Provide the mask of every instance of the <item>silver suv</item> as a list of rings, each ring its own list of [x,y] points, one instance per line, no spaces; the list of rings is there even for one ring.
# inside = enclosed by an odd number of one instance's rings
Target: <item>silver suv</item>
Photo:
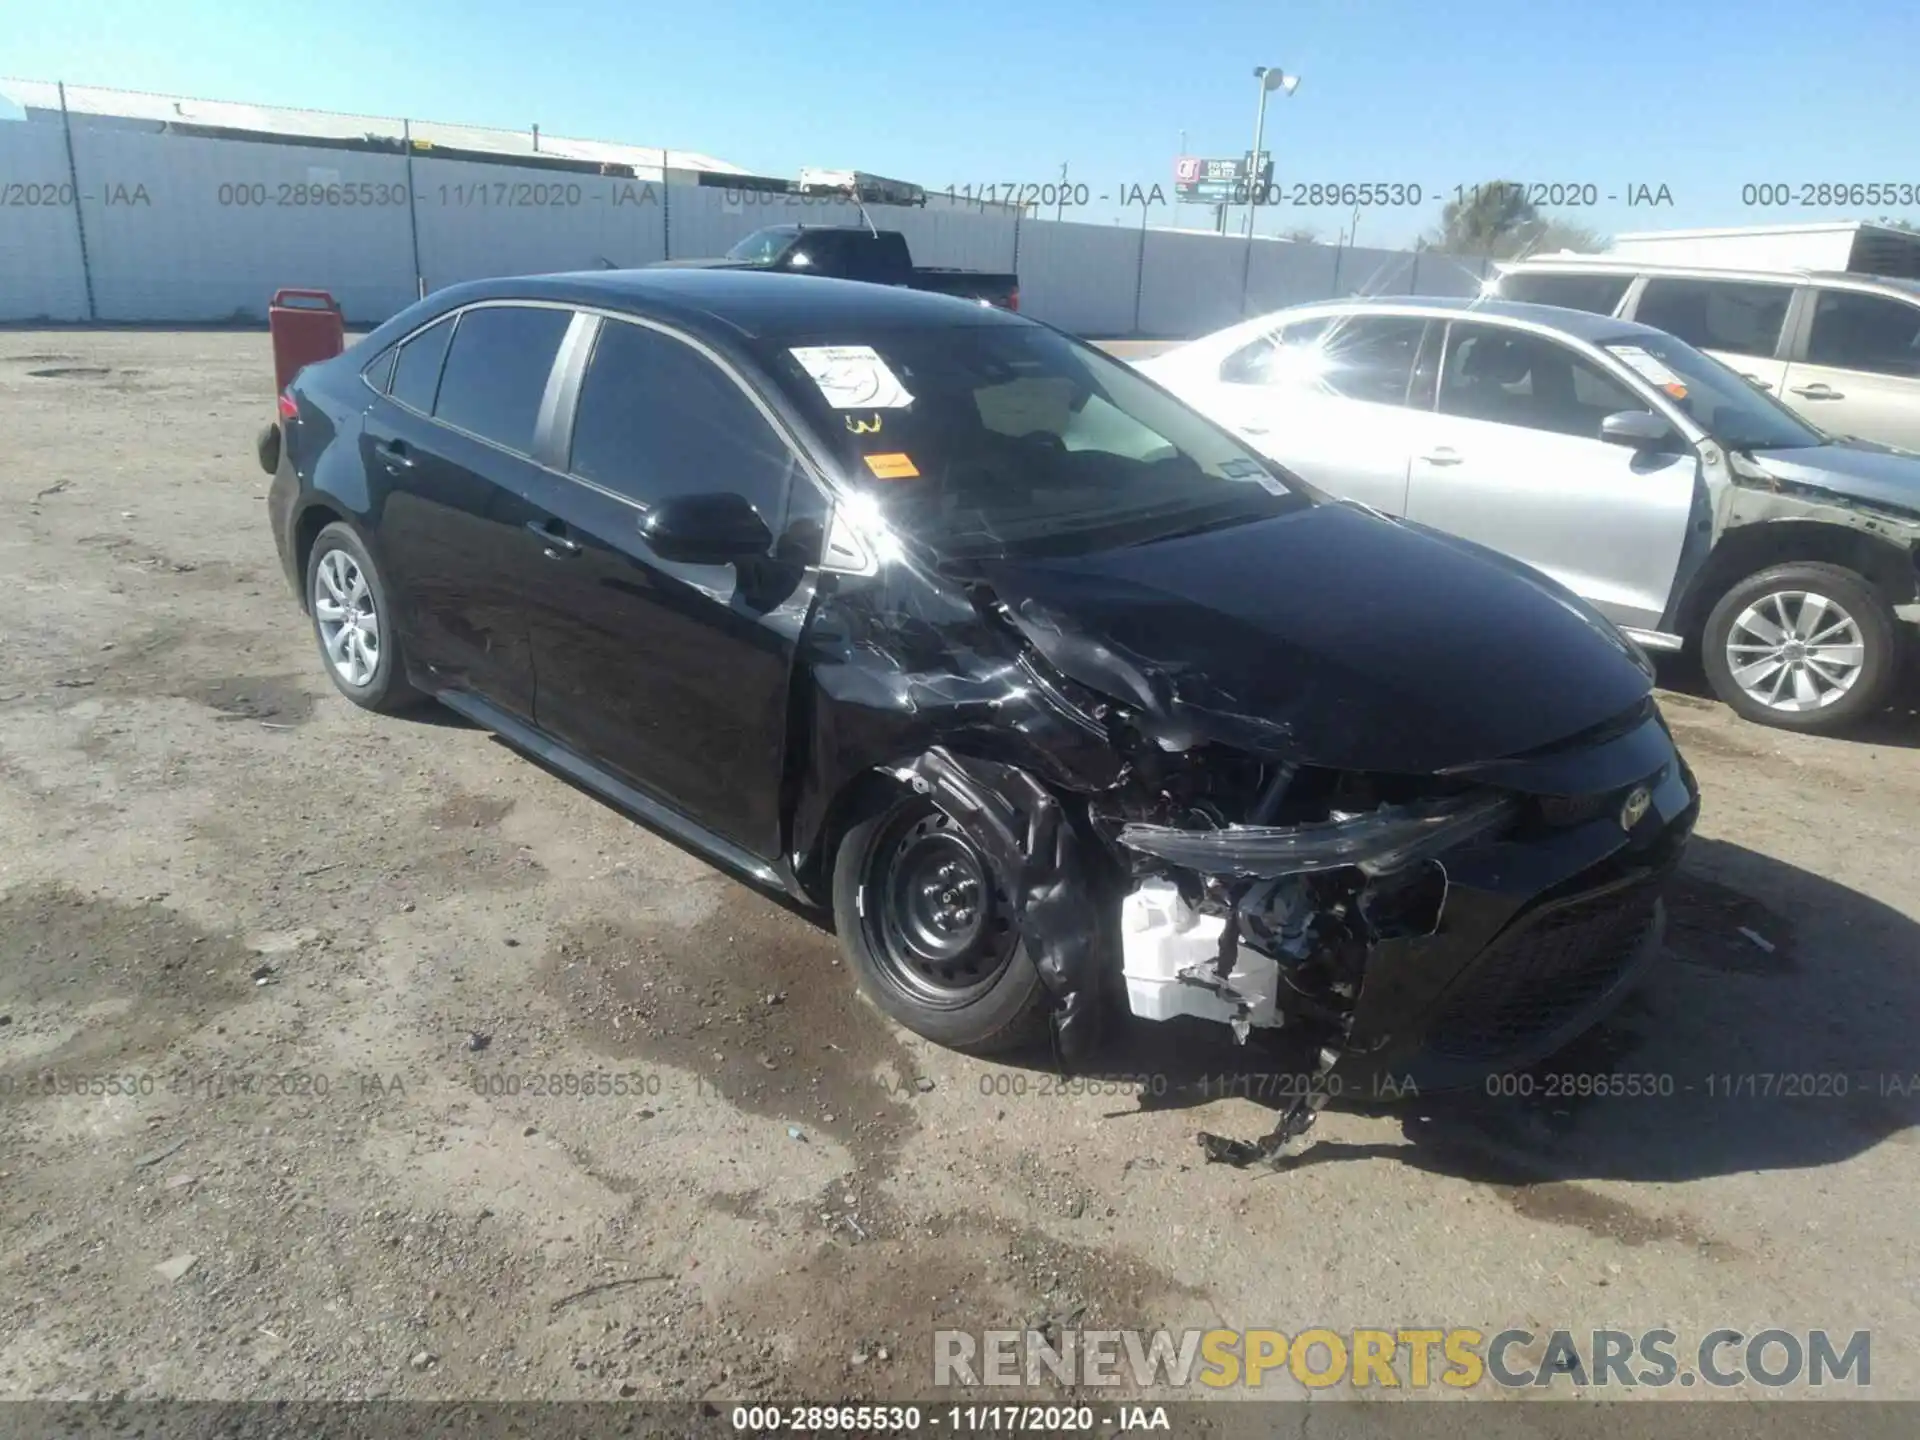
[[[1898,672],[1906,622],[1920,620],[1920,456],[1832,439],[1716,361],[1658,329],[1575,310],[1499,301],[1400,299],[1312,304],[1259,317],[1138,363],[1137,368],[1305,479],[1334,494],[1479,542],[1530,564],[1587,601],[1649,650],[1697,647],[1715,693],[1748,718],[1797,730],[1831,731],[1884,704]]]
[[[1490,292],[1504,299],[1572,308],[1629,319],[1661,329],[1727,364],[1827,432],[1920,451],[1920,281],[1825,271],[1714,269],[1585,256],[1538,258],[1502,266]]]

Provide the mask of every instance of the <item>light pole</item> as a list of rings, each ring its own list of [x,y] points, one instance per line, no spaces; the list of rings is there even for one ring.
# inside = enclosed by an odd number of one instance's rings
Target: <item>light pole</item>
[[[1249,168],[1249,200],[1246,234],[1249,241],[1253,235],[1255,212],[1259,197],[1260,160],[1264,131],[1264,120],[1268,94],[1278,89],[1291,96],[1300,84],[1300,77],[1286,74],[1277,67],[1255,66],[1253,72],[1260,85],[1255,133]]]

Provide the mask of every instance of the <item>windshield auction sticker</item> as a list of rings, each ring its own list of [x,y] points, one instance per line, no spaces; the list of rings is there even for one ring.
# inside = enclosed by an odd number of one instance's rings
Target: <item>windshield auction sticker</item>
[[[808,374],[834,409],[888,409],[909,406],[914,399],[875,350],[866,346],[791,347],[790,352]]]
[[[1611,353],[1641,376],[1677,399],[1686,399],[1687,389],[1684,381],[1649,352],[1638,346],[1616,345],[1608,347]]]
[[[871,454],[863,457],[868,468],[876,478],[893,479],[917,477],[921,473],[907,454],[897,453]]]

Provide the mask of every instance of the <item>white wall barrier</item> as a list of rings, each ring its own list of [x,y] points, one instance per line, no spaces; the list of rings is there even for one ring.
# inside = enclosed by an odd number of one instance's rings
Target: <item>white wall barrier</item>
[[[773,223],[862,223],[858,208],[837,202],[555,169],[329,147],[208,139],[78,123],[69,132],[58,122],[0,120],[0,322],[259,322],[274,289],[292,286],[330,290],[353,324],[377,323],[431,289],[483,276],[641,266],[660,259],[716,256],[754,229]],[[1088,336],[1190,336],[1289,304],[1353,294],[1473,294],[1487,265],[1479,259],[1029,218],[979,210],[873,206],[874,223],[904,232],[920,265],[1018,272],[1023,313]]]
[[[1135,228],[1021,220],[1016,271],[1020,281],[1021,312],[1067,330],[1087,335],[1124,335],[1133,332],[1142,232]]]
[[[75,199],[62,132],[55,127],[0,123],[0,319],[66,321],[88,319],[86,280]]]

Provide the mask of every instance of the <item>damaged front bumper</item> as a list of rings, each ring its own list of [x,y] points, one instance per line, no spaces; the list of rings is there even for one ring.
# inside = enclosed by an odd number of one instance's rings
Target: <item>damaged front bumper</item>
[[[1698,816],[1698,788],[1652,705],[1579,742],[1434,778],[1452,794],[1281,825],[1268,822],[1294,769],[1283,766],[1249,823],[1193,828],[1136,819],[1113,825],[1066,804],[1020,768],[936,749],[891,772],[945,810],[993,859],[1007,886],[1022,939],[1053,999],[1058,1054],[1071,1061],[1090,1049],[1101,977],[1117,956],[1130,1010],[1148,1020],[1193,1015],[1229,1024],[1243,1041],[1257,1028],[1296,1029],[1312,1042],[1319,1068],[1273,1134],[1255,1145],[1203,1136],[1211,1156],[1240,1164],[1279,1153],[1335,1095],[1457,1088],[1546,1057],[1606,1014],[1657,955],[1665,919],[1660,895]]]
[[[1529,1066],[1560,1048],[1606,1015],[1658,955],[1665,922],[1661,893],[1698,815],[1698,790],[1657,714],[1593,746],[1483,767],[1489,788],[1446,800],[1297,826],[1226,826],[1208,832],[1129,824],[1120,833],[1121,844],[1172,869],[1143,881],[1123,904],[1123,965],[1132,1009],[1149,1019],[1192,1014],[1231,1023],[1241,1038],[1261,1026],[1302,1026],[1314,1041],[1319,1067],[1272,1135],[1257,1144],[1202,1137],[1211,1157],[1242,1164],[1279,1154],[1309,1127],[1317,1109],[1339,1094],[1413,1093],[1479,1084],[1492,1072]],[[1346,888],[1303,889],[1305,876],[1345,874]]]

